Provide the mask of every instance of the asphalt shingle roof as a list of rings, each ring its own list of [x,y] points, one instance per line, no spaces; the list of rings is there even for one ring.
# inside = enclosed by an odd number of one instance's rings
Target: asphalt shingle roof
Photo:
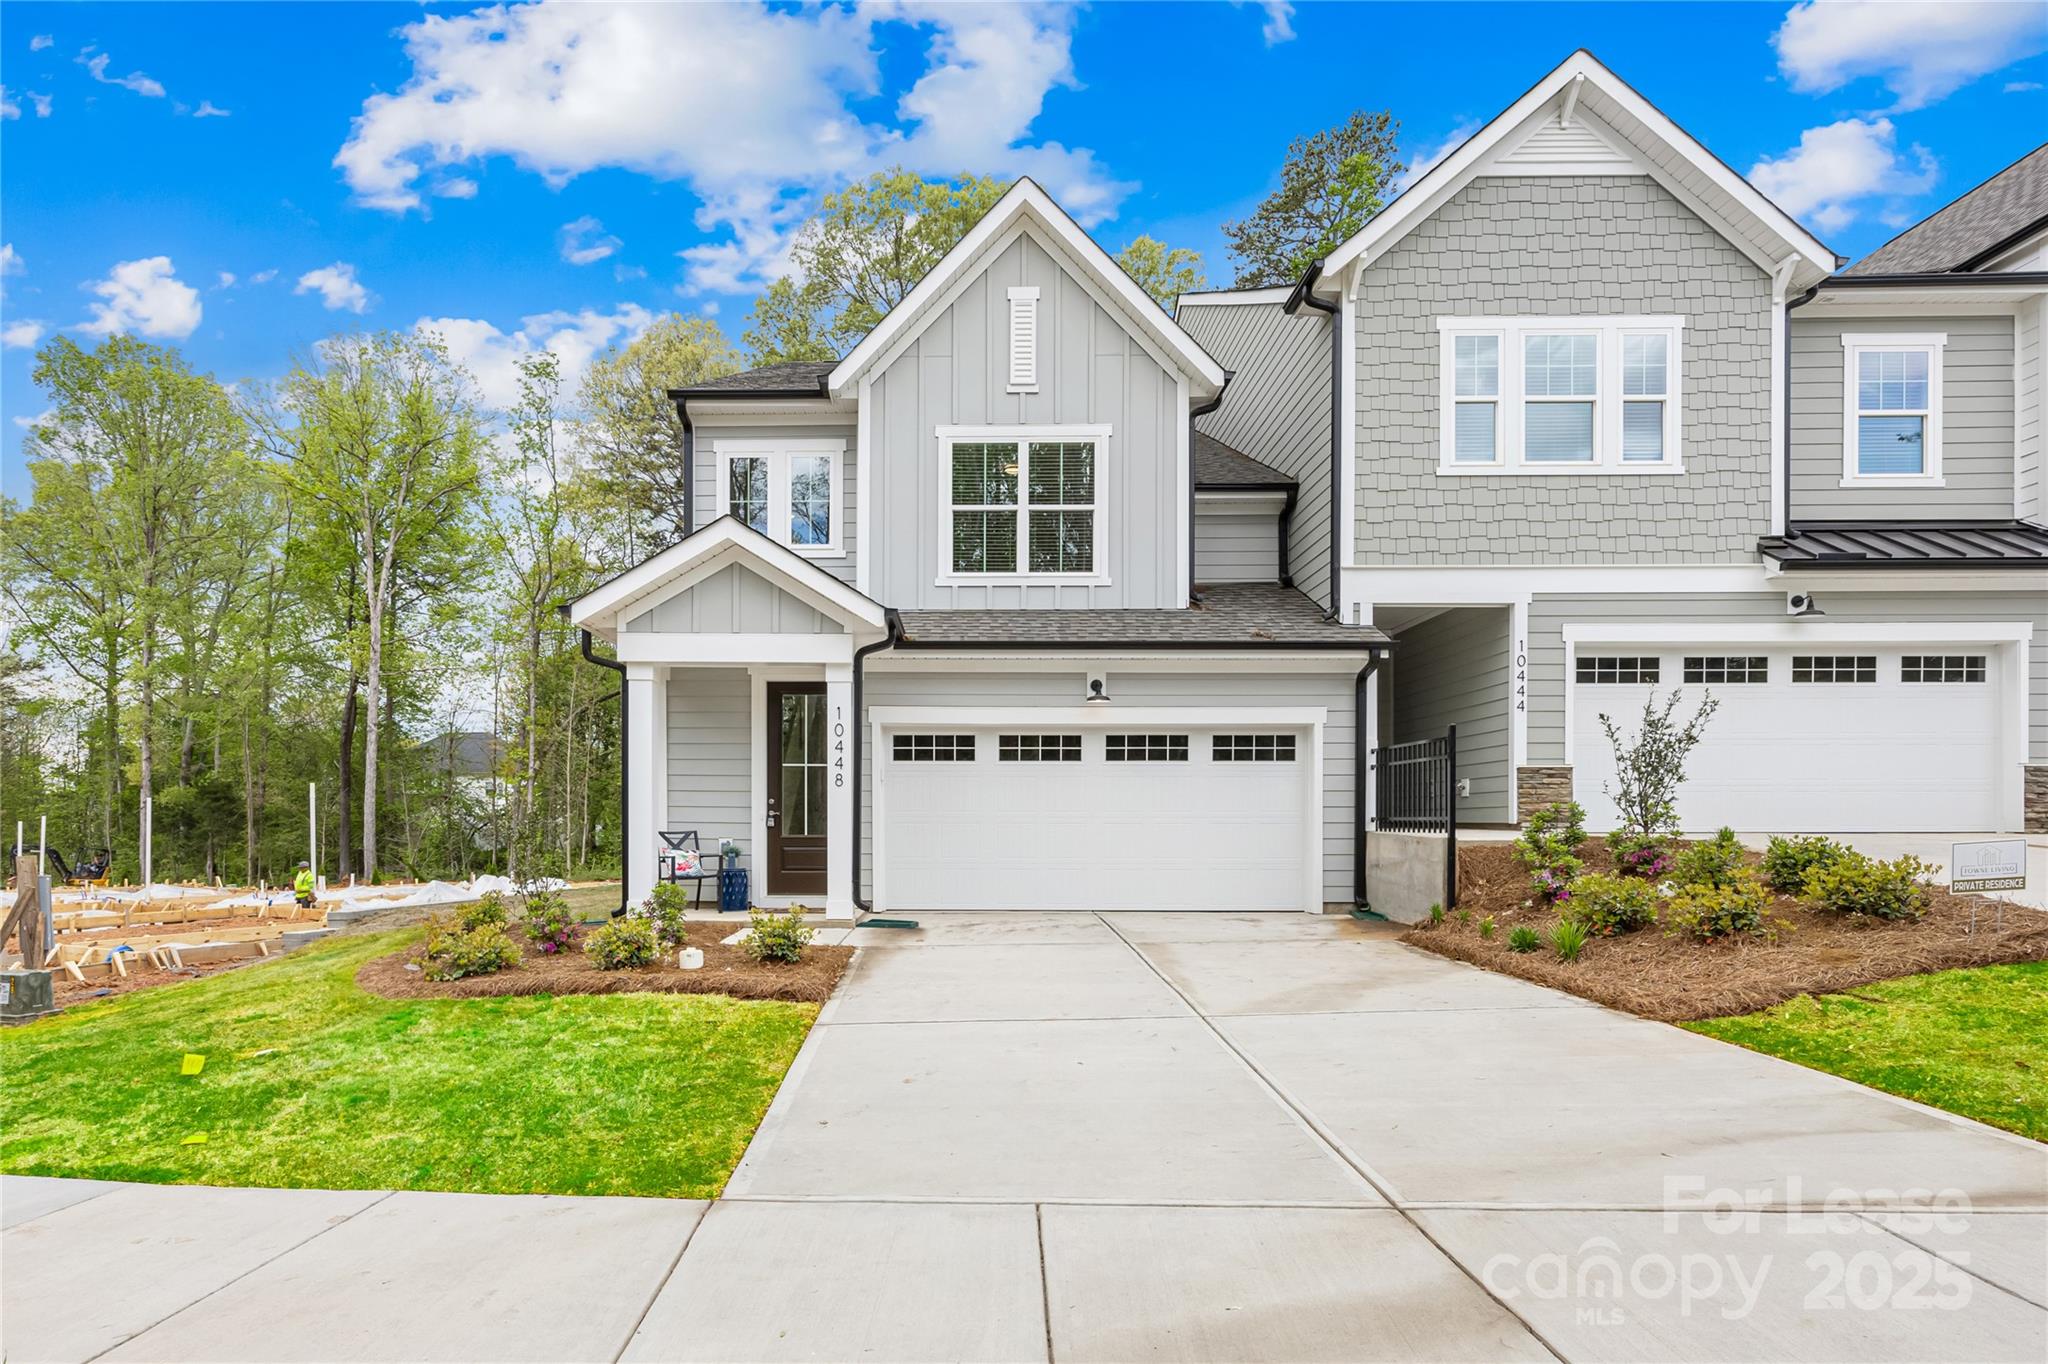
[[[1895,238],[1843,272],[1850,276],[1945,272],[1959,269],[2048,219],[2048,144],[2042,146]]]
[[[2017,568],[2048,572],[2048,529],[2024,522],[1856,522],[1796,524],[1788,535],[1766,537],[1759,542],[1759,551],[1788,569],[1859,567]]]
[[[798,391],[822,391],[824,380],[837,365],[836,361],[796,361],[770,364],[684,388],[680,392],[691,395],[719,393],[772,393]]]
[[[1192,445],[1197,487],[1262,487],[1285,488],[1294,486],[1296,481],[1288,475],[1240,452],[1198,429],[1194,434]]]
[[[1037,644],[1056,649],[1062,645],[1194,645],[1349,648],[1363,652],[1391,641],[1377,628],[1341,625],[1326,618],[1321,607],[1300,591],[1275,584],[1236,584],[1204,589],[1202,606],[1178,609],[904,610],[902,648]]]

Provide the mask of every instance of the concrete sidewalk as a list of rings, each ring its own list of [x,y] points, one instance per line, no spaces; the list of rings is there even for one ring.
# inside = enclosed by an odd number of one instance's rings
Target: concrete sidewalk
[[[919,931],[856,930],[857,964],[821,1017],[722,1200],[715,1202],[179,1188],[0,1179],[6,1356],[10,1360],[1493,1360],[2040,1360],[2048,1355],[2048,1148],[1783,1063],[1419,952],[1351,920],[1294,915],[925,915]]]

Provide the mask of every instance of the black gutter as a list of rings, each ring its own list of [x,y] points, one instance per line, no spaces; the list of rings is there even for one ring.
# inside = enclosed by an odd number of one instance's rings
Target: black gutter
[[[1195,421],[1198,417],[1212,413],[1220,407],[1234,373],[1226,370],[1224,384],[1212,400],[1189,410],[1187,422],[1189,465],[1188,469],[1189,487],[1186,512],[1187,516],[1187,569],[1189,577],[1188,594],[1190,602],[1199,602],[1201,598],[1195,590],[1196,578],[1196,512],[1197,482],[1194,466]]]
[[[852,867],[852,898],[859,912],[870,912],[873,906],[862,894],[862,835],[864,823],[863,778],[865,721],[864,710],[864,662],[871,653],[894,646],[902,637],[901,616],[894,608],[884,608],[888,632],[885,638],[857,649],[853,654],[851,691],[853,715],[852,756],[852,783],[853,827],[849,841]]]
[[[623,916],[629,908],[628,891],[630,857],[629,853],[628,788],[630,721],[630,709],[627,698],[627,669],[622,663],[595,655],[592,651],[593,636],[589,629],[581,629],[581,656],[587,661],[616,672],[622,677],[619,695],[621,748],[620,769],[621,783],[619,801],[621,872],[620,905],[614,917]]]
[[[1314,296],[1313,290],[1321,275],[1322,265],[1320,259],[1310,265],[1288,301],[1287,311],[1292,312],[1297,305],[1304,305],[1331,316],[1330,432],[1330,502],[1328,514],[1330,522],[1329,605],[1326,616],[1334,621],[1340,617],[1341,566],[1339,517],[1342,505],[1341,488],[1341,467],[1338,455],[1341,441],[1342,333],[1339,316],[1341,304],[1325,303]]]
[[[1795,309],[1810,303],[1817,295],[1821,286],[1817,284],[1796,299],[1787,299],[1779,324],[1782,328],[1781,363],[1782,405],[1780,414],[1782,466],[1780,473],[1782,489],[1781,494],[1784,516],[1783,523],[1789,533],[1793,524],[1792,509],[1792,472],[1793,458],[1792,435],[1793,342],[1790,313]]]
[[[1382,656],[1376,652],[1356,676],[1354,687],[1354,905],[1359,908],[1369,908],[1367,862],[1369,834],[1367,809],[1373,751],[1366,738],[1372,733],[1368,711],[1368,683],[1382,662]]]
[[[694,529],[696,520],[694,493],[694,428],[687,411],[687,397],[681,391],[670,391],[682,427],[683,437],[683,481],[684,499],[682,532],[685,537]]]
[[[2033,287],[2048,286],[2048,271],[1958,273],[1942,272],[1906,272],[1894,274],[1832,275],[1815,287],[1828,290],[1898,287]]]

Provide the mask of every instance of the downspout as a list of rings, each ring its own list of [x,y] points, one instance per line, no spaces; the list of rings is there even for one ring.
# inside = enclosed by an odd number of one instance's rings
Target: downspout
[[[1220,407],[1233,374],[1226,373],[1224,385],[1210,401],[1190,409],[1188,416],[1188,444],[1189,454],[1187,518],[1187,567],[1189,578],[1189,597],[1191,603],[1199,603],[1201,599],[1195,591],[1196,577],[1197,484],[1194,452],[1195,422],[1198,417],[1212,413]]]
[[[630,735],[630,710],[626,693],[626,667],[618,661],[598,656],[592,652],[592,635],[589,629],[581,629],[581,656],[589,662],[616,672],[621,678],[619,697],[621,745],[619,811],[621,871],[620,904],[614,917],[623,916],[629,907],[626,876],[629,860],[628,784],[627,778]]]
[[[902,636],[901,617],[894,608],[885,608],[887,634],[883,639],[861,647],[854,652],[852,664],[852,688],[853,732],[852,736],[853,826],[849,840],[852,869],[852,896],[857,909],[864,913],[872,911],[872,905],[861,893],[863,865],[862,849],[864,822],[863,784],[865,719],[864,704],[864,663],[868,655],[895,645]]]
[[[1354,900],[1356,908],[1369,909],[1367,867],[1368,825],[1367,813],[1369,784],[1373,779],[1372,766],[1375,749],[1369,744],[1368,683],[1382,662],[1382,655],[1375,650],[1356,675],[1354,687],[1355,723],[1354,749],[1355,757],[1354,790]]]
[[[1792,475],[1793,456],[1792,439],[1792,390],[1793,380],[1791,311],[1812,301],[1820,291],[1821,286],[1817,284],[1798,297],[1786,301],[1780,324],[1784,331],[1781,357],[1784,400],[1781,413],[1781,447],[1783,454],[1781,474],[1784,511],[1784,533],[1789,537],[1794,534],[1792,499],[1793,480]]]
[[[1285,490],[1285,498],[1277,522],[1277,562],[1279,583],[1284,588],[1291,588],[1293,584],[1290,555],[1291,524],[1295,511],[1298,498],[1298,486],[1290,483]]]
[[[687,398],[676,393],[673,398],[683,433],[683,522],[680,533],[686,537],[694,530],[695,516],[694,493],[694,428],[687,411]]]
[[[1300,303],[1331,316],[1331,329],[1329,518],[1331,522],[1329,554],[1328,619],[1340,619],[1341,566],[1339,514],[1342,506],[1341,465],[1338,456],[1341,441],[1342,329],[1340,323],[1341,304],[1327,303],[1315,297],[1313,290],[1321,275],[1322,263],[1318,261],[1311,265],[1295,291]]]

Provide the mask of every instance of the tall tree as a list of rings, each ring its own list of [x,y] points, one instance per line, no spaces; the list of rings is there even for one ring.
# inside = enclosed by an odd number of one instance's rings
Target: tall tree
[[[267,440],[282,459],[283,476],[296,505],[308,520],[322,524],[347,546],[357,577],[355,590],[362,631],[364,738],[362,809],[363,875],[374,878],[378,867],[379,753],[385,713],[385,656],[394,605],[402,593],[401,565],[433,551],[437,541],[467,535],[480,491],[481,424],[466,381],[437,338],[379,333],[332,338],[284,380],[262,423]]]
[[[759,361],[832,360],[847,352],[881,320],[1008,190],[1009,182],[970,174],[934,182],[897,167],[824,197],[819,210],[796,233],[791,254],[792,273],[775,281],[757,302],[743,340]]]
[[[1399,124],[1388,111],[1374,114],[1359,110],[1339,125],[1291,142],[1281,173],[1281,185],[1245,218],[1222,226],[1237,264],[1236,288],[1295,283],[1311,264],[1355,234],[1386,203],[1393,182],[1405,168],[1398,155]]]
[[[1118,264],[1144,291],[1164,308],[1171,310],[1179,294],[1203,290],[1207,285],[1201,254],[1191,249],[1170,247],[1148,235],[1141,235],[1130,242],[1116,258]]]

